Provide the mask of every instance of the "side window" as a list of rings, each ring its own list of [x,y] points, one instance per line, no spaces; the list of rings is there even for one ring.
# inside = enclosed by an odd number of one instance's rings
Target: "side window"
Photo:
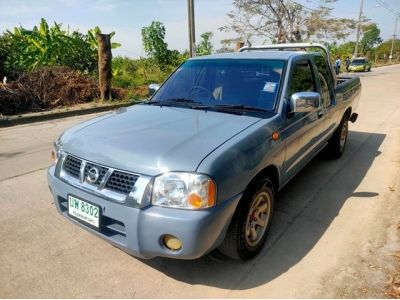
[[[300,92],[311,92],[316,91],[316,89],[312,71],[311,67],[308,61],[300,61],[295,63],[293,67],[292,78],[291,76],[290,84],[288,92],[288,99],[295,93]]]
[[[318,76],[320,80],[321,86],[321,97],[325,107],[328,107],[332,105],[332,99],[333,99],[331,91],[329,87],[333,85],[331,73],[328,65],[326,62],[325,58],[321,56],[315,56],[314,59],[318,72]]]

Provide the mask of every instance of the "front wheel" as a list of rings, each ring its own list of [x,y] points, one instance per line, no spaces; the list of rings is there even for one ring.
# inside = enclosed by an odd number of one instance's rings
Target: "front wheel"
[[[223,254],[232,258],[240,260],[248,260],[256,256],[261,250],[266,240],[272,219],[274,204],[274,192],[272,182],[267,178],[263,178],[256,182],[249,190],[245,192],[236,210],[229,227],[225,239],[219,248]]]
[[[346,114],[342,119],[338,127],[329,141],[327,147],[328,156],[333,159],[336,159],[342,156],[344,152],[347,141],[348,133],[348,126],[349,118]]]

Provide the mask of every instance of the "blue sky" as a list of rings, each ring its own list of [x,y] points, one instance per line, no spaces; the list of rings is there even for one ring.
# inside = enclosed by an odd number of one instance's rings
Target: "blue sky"
[[[114,50],[114,56],[121,55],[132,57],[138,57],[144,55],[141,44],[141,36],[140,31],[143,26],[148,26],[153,19],[163,22],[166,28],[166,39],[171,49],[183,50],[187,48],[188,35],[187,30],[187,0],[181,0],[56,0],[0,0],[0,31],[11,29],[15,26],[20,25],[27,28],[32,28],[43,17],[50,22],[54,21],[61,22],[65,26],[69,25],[71,29],[78,29],[82,32],[86,32],[90,28],[98,26],[105,32],[116,31],[114,41],[121,43],[122,47]],[[232,0],[195,0],[196,37],[198,41],[200,33],[211,30],[214,34],[214,42],[215,48],[219,48],[221,39],[231,37],[229,33],[220,32],[216,29],[225,24],[227,19],[226,14],[233,9]],[[377,23],[381,31],[381,37],[386,40],[392,37],[394,26],[395,16],[381,6],[377,6],[376,0],[364,0],[365,4],[364,15]],[[333,4],[335,16],[357,18],[360,0],[339,0]],[[383,0],[396,11],[400,12],[400,0]],[[296,0],[309,7],[315,7],[321,0]],[[397,32],[397,35],[400,31],[400,23]]]

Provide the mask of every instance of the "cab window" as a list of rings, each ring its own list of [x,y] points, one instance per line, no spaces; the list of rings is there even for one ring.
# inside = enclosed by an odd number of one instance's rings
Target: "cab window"
[[[288,99],[295,93],[302,92],[313,92],[317,90],[315,84],[312,70],[310,64],[307,60],[299,61],[294,64],[289,87],[288,92]]]

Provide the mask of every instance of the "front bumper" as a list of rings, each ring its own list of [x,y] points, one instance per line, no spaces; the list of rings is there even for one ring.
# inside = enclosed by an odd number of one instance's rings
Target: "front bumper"
[[[238,195],[211,208],[197,211],[149,206],[140,209],[119,204],[102,198],[98,196],[70,185],[54,176],[55,167],[51,166],[48,170],[48,182],[58,211],[72,222],[77,224],[94,234],[106,240],[130,254],[142,258],[150,258],[158,256],[185,259],[194,259],[202,256],[215,248],[222,242],[229,224],[241,195]],[[99,231],[94,230],[68,216],[67,211],[67,199],[69,194],[101,206],[102,215]],[[178,251],[171,251],[162,245],[162,239],[165,234],[170,234],[180,238],[183,247]]]
[[[349,70],[350,71],[364,71],[367,69],[363,66],[355,67],[351,67],[350,65]]]

